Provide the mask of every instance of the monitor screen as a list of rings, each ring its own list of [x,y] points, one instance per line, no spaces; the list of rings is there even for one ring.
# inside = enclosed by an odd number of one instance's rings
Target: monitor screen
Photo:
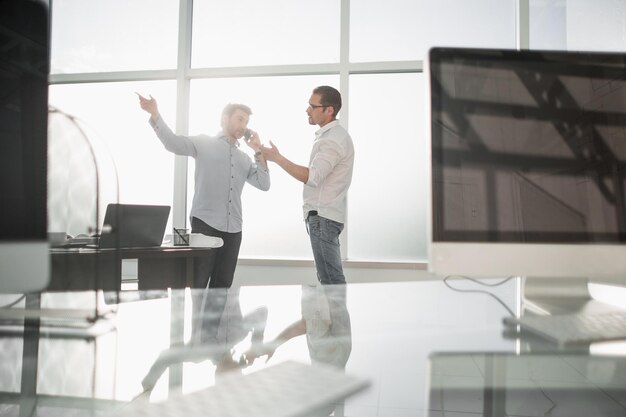
[[[591,274],[626,274],[626,261],[617,261],[616,256],[626,260],[626,211],[625,203],[626,149],[626,54],[603,53],[432,48],[428,61],[431,119],[432,209],[431,270],[443,273],[492,276],[499,275],[583,276]]]
[[[16,0],[0,1],[0,208],[0,292],[24,292],[42,289],[47,281],[48,265],[47,220],[47,114],[49,61],[48,34],[48,8],[42,1]]]

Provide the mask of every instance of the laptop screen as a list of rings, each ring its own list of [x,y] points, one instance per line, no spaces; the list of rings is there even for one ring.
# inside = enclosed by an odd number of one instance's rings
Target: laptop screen
[[[162,244],[164,234],[170,211],[170,206],[154,205],[108,204],[103,224],[103,229],[98,244],[98,248],[131,248],[156,247]]]

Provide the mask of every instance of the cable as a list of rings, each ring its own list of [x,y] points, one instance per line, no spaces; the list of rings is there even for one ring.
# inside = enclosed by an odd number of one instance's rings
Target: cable
[[[21,295],[18,299],[6,305],[2,306],[0,306],[0,309],[5,309],[10,308],[14,306],[21,301],[27,296],[25,295]]]
[[[514,278],[516,278],[516,276],[510,276],[497,283],[491,284],[481,281],[477,279],[466,276],[458,275],[451,275],[444,278],[444,281],[448,279],[448,278],[457,277],[471,281],[477,284],[489,287],[495,287],[501,285],[502,285],[507,282]]]
[[[514,276],[510,276],[496,283],[492,284],[486,283],[476,279],[467,276],[455,275],[451,275],[444,278],[444,284],[453,291],[469,293],[480,293],[488,295],[495,299],[499,303],[514,317],[517,315],[499,298],[490,292],[481,290],[464,290],[453,287],[447,282],[449,278],[456,277],[468,280],[480,285],[488,287],[496,287],[502,285],[516,277]],[[538,388],[543,396],[552,404],[549,409],[543,413],[543,417],[548,417],[552,415],[553,410],[558,406],[546,393],[542,386],[537,383]]]
[[[545,412],[543,414],[544,417],[548,417],[552,415],[552,411],[557,407],[557,405],[545,392],[543,387],[535,381],[532,381],[536,383],[537,383],[539,389],[544,397],[551,403],[551,407]]]
[[[477,293],[484,294],[488,295],[493,298],[504,307],[511,316],[516,317],[516,315],[501,299],[490,292],[482,290],[465,290],[456,288],[452,286],[448,283],[448,279],[453,277],[457,277],[469,280],[480,285],[491,287],[495,287],[503,284],[516,277],[515,276],[511,276],[495,284],[488,284],[472,278],[466,276],[454,275],[444,277],[443,281],[446,286],[452,290],[463,293]]]

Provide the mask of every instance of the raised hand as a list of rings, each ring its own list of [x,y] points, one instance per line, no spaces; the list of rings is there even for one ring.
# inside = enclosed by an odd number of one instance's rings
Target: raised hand
[[[271,140],[270,143],[270,147],[268,147],[264,145],[261,146],[261,151],[265,159],[267,160],[276,162],[277,158],[280,157],[280,153],[278,149]]]
[[[247,145],[255,151],[259,151],[260,150],[262,145],[261,142],[260,138],[257,132],[252,130],[250,130],[251,134],[250,138],[246,143]]]
[[[142,109],[150,114],[154,120],[158,119],[159,115],[158,107],[157,102],[151,95],[149,99],[136,92],[139,99],[139,104]]]

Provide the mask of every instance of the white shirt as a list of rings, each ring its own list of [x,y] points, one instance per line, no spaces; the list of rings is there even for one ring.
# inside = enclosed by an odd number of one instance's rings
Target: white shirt
[[[347,194],[352,178],[354,159],[354,149],[352,139],[346,130],[340,125],[338,120],[334,120],[316,131],[308,168],[309,172],[308,181],[304,186],[303,195],[303,213],[305,218],[310,210],[316,210],[319,216],[345,224]]]

